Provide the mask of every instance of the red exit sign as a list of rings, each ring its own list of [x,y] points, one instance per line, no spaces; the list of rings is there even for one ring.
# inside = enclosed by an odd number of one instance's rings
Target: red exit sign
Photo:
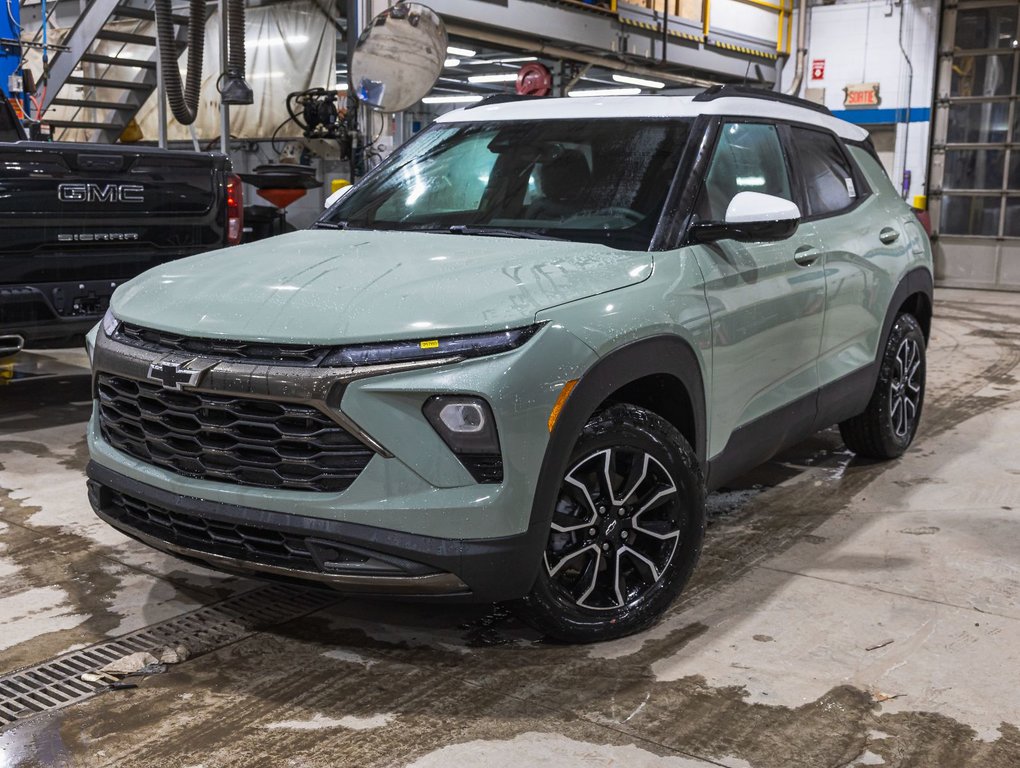
[[[845,95],[844,106],[851,107],[877,106],[880,102],[878,83],[862,83],[858,84],[847,85],[844,89]]]

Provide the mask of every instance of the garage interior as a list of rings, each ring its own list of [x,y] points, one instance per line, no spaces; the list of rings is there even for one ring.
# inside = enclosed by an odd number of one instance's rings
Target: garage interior
[[[389,4],[378,0],[286,0],[241,2],[245,64],[231,69],[227,1],[171,4],[178,87],[195,98],[190,126],[176,119],[157,42],[156,3],[146,0],[8,0],[0,18],[0,84],[27,137],[59,147],[73,141],[109,153],[134,147],[227,155],[243,206],[242,243],[312,226],[331,197],[370,172],[442,114],[493,97],[606,97],[642,94],[690,96],[716,84],[740,84],[802,97],[871,132],[877,155],[899,193],[926,225],[934,254],[935,301],[928,357],[926,404],[916,439],[903,458],[883,464],[854,456],[830,427],[708,496],[708,528],[699,566],[685,592],[651,630],[590,646],[551,642],[501,605],[454,605],[374,600],[216,572],[153,550],[111,528],[92,512],[85,489],[86,426],[93,409],[93,380],[80,332],[32,340],[5,333],[16,300],[0,249],[0,768],[43,766],[414,766],[624,766],[636,768],[1009,767],[1020,766],[1020,536],[1020,138],[1020,2],[1003,0],[429,0],[449,39],[441,72],[405,110],[383,113],[358,103],[351,74],[358,37]],[[99,321],[110,299],[101,279],[71,288],[60,319]],[[88,678],[111,661],[171,649],[139,676]],[[10,205],[3,186],[19,169],[0,122],[0,206]],[[231,84],[249,88],[250,103],[223,104]],[[204,70],[189,86],[196,40],[204,46]],[[415,80],[415,67],[395,61],[394,71]],[[198,6],[206,10],[203,29],[193,30]]]

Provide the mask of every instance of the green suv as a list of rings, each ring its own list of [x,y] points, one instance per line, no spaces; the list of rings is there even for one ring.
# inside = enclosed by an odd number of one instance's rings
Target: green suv
[[[648,628],[679,594],[698,560],[705,526],[705,494],[818,430],[837,423],[849,448],[873,459],[895,458],[911,443],[921,414],[932,303],[932,256],[926,235],[883,171],[865,132],[804,101],[728,86],[690,97],[491,100],[444,115],[334,203],[312,229],[165,264],[118,288],[106,319],[90,335],[96,405],[89,429],[89,497],[98,515],[117,529],[157,549],[222,570],[315,582],[348,592],[448,600],[513,601],[524,618],[554,638],[584,643]]]

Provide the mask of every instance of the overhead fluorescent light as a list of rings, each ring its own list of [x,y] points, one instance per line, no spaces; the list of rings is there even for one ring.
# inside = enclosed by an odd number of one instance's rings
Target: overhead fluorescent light
[[[470,57],[475,56],[477,52],[474,50],[451,46],[447,46],[447,54],[455,56]]]
[[[462,61],[459,58],[449,57],[444,62],[444,68],[459,67]]]
[[[640,88],[608,88],[606,89],[579,89],[571,90],[567,95],[571,97],[593,97],[616,96],[629,96],[638,95],[642,92]]]
[[[504,64],[528,62],[539,60],[534,56],[526,56],[522,57],[504,58],[489,61],[491,63]]]
[[[474,103],[482,100],[483,96],[476,94],[464,94],[460,95],[427,96],[422,99],[422,102],[428,104],[453,103]]]
[[[472,83],[490,83],[509,82],[516,81],[518,76],[516,72],[512,73],[495,74],[481,75],[468,76],[468,81]]]
[[[646,88],[660,89],[665,87],[665,83],[658,81],[640,78],[627,75],[613,73],[612,78],[615,82],[639,86]]]

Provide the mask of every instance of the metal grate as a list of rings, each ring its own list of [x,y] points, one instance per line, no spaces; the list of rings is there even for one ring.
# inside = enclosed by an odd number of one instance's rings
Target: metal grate
[[[98,378],[99,419],[103,436],[112,446],[141,460],[189,477],[266,488],[329,492],[341,492],[351,485],[375,453],[320,411],[311,406],[228,395],[166,389],[157,384],[101,373]]]
[[[0,729],[40,713],[74,704],[102,692],[106,685],[82,682],[80,674],[95,671],[106,664],[139,651],[155,651],[167,645],[184,644],[194,656],[237,642],[261,629],[298,618],[330,605],[337,600],[336,595],[326,592],[273,585],[256,589],[194,611],[15,672],[0,676]]]

